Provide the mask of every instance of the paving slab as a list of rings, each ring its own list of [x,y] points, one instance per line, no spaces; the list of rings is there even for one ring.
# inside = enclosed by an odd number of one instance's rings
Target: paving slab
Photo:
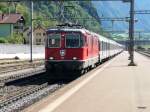
[[[99,68],[102,70],[95,71],[97,72],[93,73],[93,77],[90,78],[84,82],[82,82],[65,93],[57,99],[55,101],[51,102],[39,110],[39,112],[150,112],[150,59],[137,53],[135,53],[135,62],[136,62],[138,66],[128,66],[129,62],[128,57],[128,52],[124,52],[115,58],[108,64],[103,68]]]

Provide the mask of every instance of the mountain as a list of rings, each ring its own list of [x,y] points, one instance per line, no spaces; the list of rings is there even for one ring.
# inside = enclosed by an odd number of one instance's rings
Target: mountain
[[[105,1],[102,2],[98,1],[94,1],[92,2],[97,10],[98,13],[100,17],[129,17],[129,9],[130,4],[128,3],[124,3],[120,1],[109,1],[105,2],[107,1],[103,2]],[[139,22],[135,23],[135,30],[138,31],[150,31],[150,20],[149,22],[150,15],[146,15],[136,14],[135,17],[138,21]],[[150,0],[135,0],[135,10],[150,10]],[[119,30],[119,31],[121,30],[128,31],[128,23],[126,22],[114,22],[114,25],[113,30]],[[102,26],[103,28],[108,30],[112,30],[112,23],[110,22],[102,22]]]

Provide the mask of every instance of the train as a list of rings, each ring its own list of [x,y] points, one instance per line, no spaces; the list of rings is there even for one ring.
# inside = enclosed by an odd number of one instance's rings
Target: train
[[[114,56],[122,52],[124,48],[124,46],[114,41],[96,33],[90,31],[84,28],[62,27],[58,27],[60,28],[48,29],[46,32],[47,36],[46,40],[45,53],[45,67],[47,72],[64,70],[65,71],[73,71],[73,72],[77,71],[79,72],[89,70],[95,67],[104,61],[105,61]]]

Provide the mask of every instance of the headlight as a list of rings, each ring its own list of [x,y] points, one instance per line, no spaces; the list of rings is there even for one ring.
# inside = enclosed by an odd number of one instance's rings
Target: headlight
[[[53,57],[49,57],[50,60],[53,60],[55,58]]]
[[[77,60],[77,57],[73,57],[73,60]]]

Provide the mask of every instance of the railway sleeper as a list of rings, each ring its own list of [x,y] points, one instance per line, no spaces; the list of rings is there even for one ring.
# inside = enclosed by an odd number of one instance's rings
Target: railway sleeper
[[[1,79],[0,80],[0,88],[2,83],[2,86],[9,82],[21,79],[32,76],[38,74],[44,73],[45,71],[45,69],[40,69],[42,70],[37,71],[39,70],[35,71],[37,70],[33,71],[32,71],[25,73],[19,74],[15,74],[11,76],[4,77]]]
[[[24,97],[36,92],[40,90],[48,85],[48,83],[44,83],[46,84],[43,84],[39,87],[30,89],[27,91],[25,91],[22,93],[10,98],[7,100],[0,101],[0,108],[4,107],[2,106],[7,106],[8,104],[12,104],[11,103],[16,101]]]

